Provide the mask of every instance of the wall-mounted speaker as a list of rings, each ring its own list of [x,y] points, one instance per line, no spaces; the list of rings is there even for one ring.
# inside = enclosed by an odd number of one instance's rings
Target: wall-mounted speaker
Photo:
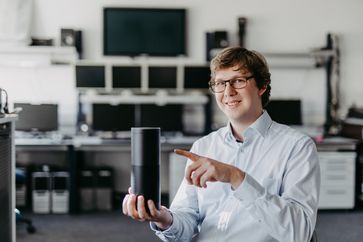
[[[82,57],[83,52],[82,37],[82,31],[78,30],[61,28],[61,46],[74,46],[76,49],[79,55],[80,60]]]
[[[213,32],[208,32],[206,35],[206,60],[209,61],[215,56],[215,50],[217,50],[225,48],[229,46],[228,34],[227,31],[217,31]]]

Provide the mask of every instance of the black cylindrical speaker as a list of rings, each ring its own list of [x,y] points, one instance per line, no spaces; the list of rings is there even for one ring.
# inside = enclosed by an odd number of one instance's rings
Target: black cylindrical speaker
[[[148,128],[141,127],[137,128],[131,128],[131,158],[132,162],[131,183],[132,192],[137,195],[143,195],[145,199],[145,204],[150,199],[154,202],[158,210],[160,207],[160,128]],[[145,205],[148,212],[147,203]]]

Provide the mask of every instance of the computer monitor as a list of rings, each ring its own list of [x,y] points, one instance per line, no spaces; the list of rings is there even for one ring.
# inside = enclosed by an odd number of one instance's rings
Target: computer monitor
[[[183,132],[183,122],[182,118],[183,112],[183,105],[177,104],[172,104],[160,106],[152,104],[141,104],[140,107],[141,112],[140,126],[145,127],[160,127],[162,133],[168,132],[169,133]]]
[[[112,69],[112,87],[115,88],[141,88],[141,66],[113,66]]]
[[[202,66],[185,66],[184,69],[184,88],[187,89],[203,89],[208,90],[209,86],[208,87],[208,83],[210,80],[210,76],[211,74],[209,66],[205,66],[200,65]]]
[[[54,131],[58,130],[58,104],[41,104],[37,105],[28,103],[14,103],[14,108],[20,107],[23,110],[19,113],[19,117],[15,125],[16,130],[23,131],[38,131],[42,132],[49,131]]]
[[[76,77],[76,87],[79,88],[105,88],[105,66],[101,65],[76,65],[75,69]]]
[[[135,121],[135,106],[127,104],[114,105],[106,104],[92,104],[92,126],[94,131],[110,131],[114,132],[121,131],[130,131],[134,125]]]
[[[148,76],[149,88],[176,88],[177,78],[177,67],[175,66],[150,66],[148,70]]]
[[[279,123],[290,125],[302,125],[302,117],[301,100],[270,100],[269,104],[267,105],[266,110],[273,120]]]

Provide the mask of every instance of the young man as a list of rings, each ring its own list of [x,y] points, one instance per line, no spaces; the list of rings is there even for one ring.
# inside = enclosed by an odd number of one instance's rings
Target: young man
[[[250,242],[267,241],[300,242],[309,241],[315,228],[320,182],[320,174],[316,148],[314,142],[308,137],[286,126],[274,122],[263,108],[268,103],[270,94],[270,73],[264,57],[257,52],[238,47],[232,47],[224,50],[212,60],[210,88],[220,109],[229,119],[228,125],[200,139],[193,144],[191,152],[176,149],[176,153],[188,158],[185,177],[169,210],[163,206],[158,211],[152,201],[145,202],[142,196],[137,197],[131,193],[126,196],[123,203],[123,213],[137,220],[144,221],[151,221],[151,227],[163,241],[189,241],[196,235],[198,241],[209,242],[213,241],[230,242],[245,241]],[[145,204],[150,208],[150,214],[146,213]]]

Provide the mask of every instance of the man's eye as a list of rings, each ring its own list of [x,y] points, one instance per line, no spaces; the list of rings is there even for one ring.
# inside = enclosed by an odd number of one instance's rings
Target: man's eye
[[[243,79],[237,79],[232,82],[236,83],[243,83],[246,81]]]
[[[224,82],[217,82],[216,81],[215,86],[220,86],[224,85]]]

